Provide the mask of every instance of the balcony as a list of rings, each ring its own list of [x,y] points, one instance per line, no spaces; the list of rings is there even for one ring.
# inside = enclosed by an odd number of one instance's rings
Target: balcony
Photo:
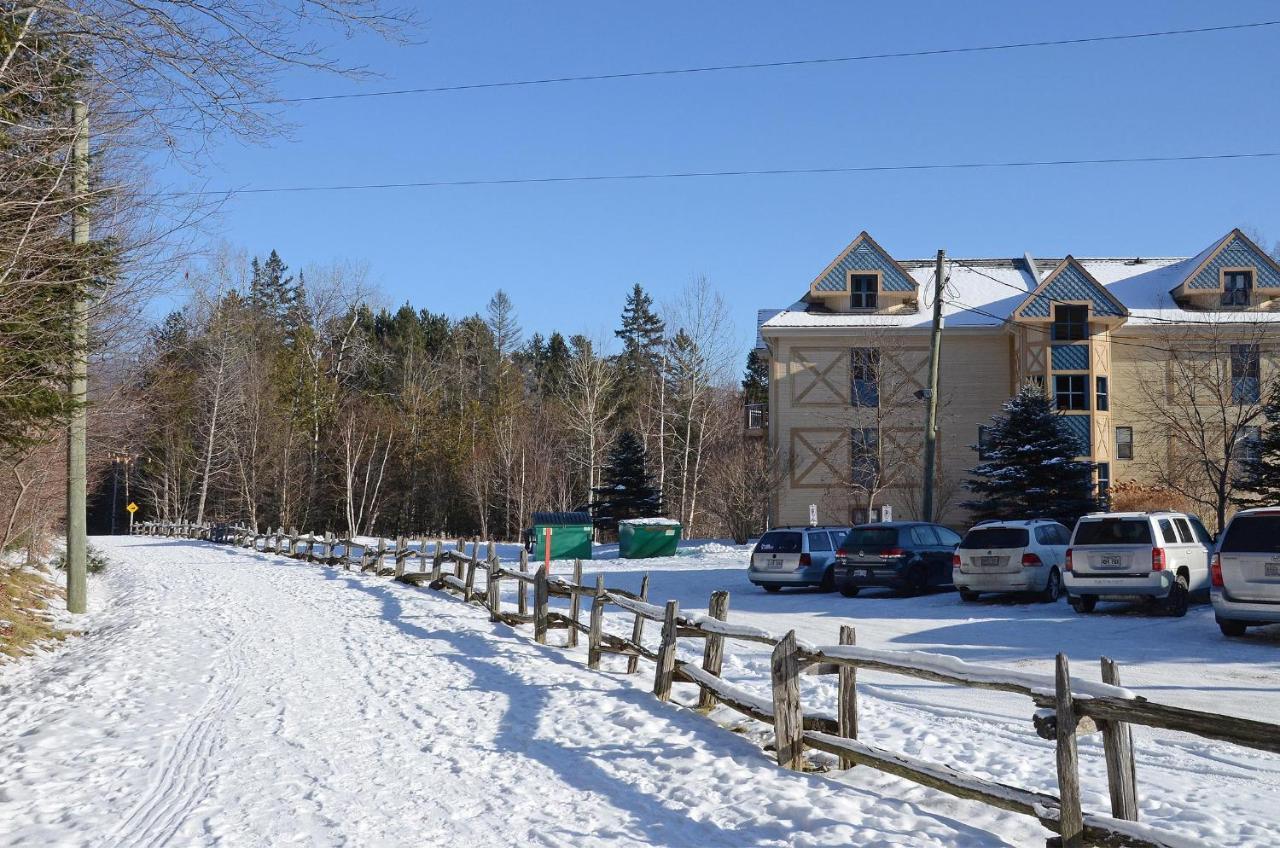
[[[768,408],[766,403],[747,403],[744,408],[744,432],[748,435],[762,436],[768,431]]]

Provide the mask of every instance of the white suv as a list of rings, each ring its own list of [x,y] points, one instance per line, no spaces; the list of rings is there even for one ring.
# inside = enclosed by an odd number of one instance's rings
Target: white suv
[[[1047,519],[980,522],[968,531],[953,557],[953,580],[963,601],[975,601],[981,592],[1035,592],[1046,602],[1058,601],[1062,591],[1062,570],[1071,533],[1063,524]]]
[[[1237,511],[1222,534],[1211,564],[1211,595],[1217,621],[1225,636],[1242,636],[1248,626],[1280,622],[1280,508],[1262,508]]]
[[[1078,612],[1092,612],[1099,597],[1118,596],[1137,596],[1161,600],[1166,613],[1179,617],[1186,613],[1190,592],[1206,592],[1209,585],[1209,555],[1214,542],[1196,516],[1172,512],[1118,512],[1086,515],[1077,522],[1066,557],[1065,585],[1073,608]]]

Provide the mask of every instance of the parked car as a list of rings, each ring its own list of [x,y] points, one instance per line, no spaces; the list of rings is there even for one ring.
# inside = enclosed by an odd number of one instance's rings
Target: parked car
[[[1136,596],[1159,600],[1166,614],[1181,616],[1186,613],[1190,592],[1207,592],[1209,585],[1209,561],[1213,540],[1197,517],[1172,511],[1088,514],[1077,522],[1066,557],[1065,585],[1071,605],[1078,612],[1092,612],[1099,597]]]
[[[1036,592],[1043,601],[1056,602],[1062,594],[1062,574],[1071,531],[1061,523],[1048,519],[984,521],[970,529],[958,547],[952,560],[953,570],[952,581],[956,586],[963,601],[975,601],[982,592]]]
[[[1211,595],[1217,621],[1222,633],[1227,636],[1243,636],[1247,627],[1280,622],[1280,508],[1259,508],[1240,511],[1229,521],[1220,538],[1211,562]]]
[[[923,522],[896,521],[874,523],[855,526],[842,541],[836,554],[836,574],[841,593],[852,598],[864,587],[887,587],[907,594],[921,594],[931,587],[951,585],[952,557],[962,537],[945,526]]]
[[[760,538],[752,552],[748,575],[749,581],[771,592],[777,592],[784,587],[819,587],[829,592],[836,588],[834,567],[835,549],[848,532],[848,527],[830,526],[776,527],[768,531]]]

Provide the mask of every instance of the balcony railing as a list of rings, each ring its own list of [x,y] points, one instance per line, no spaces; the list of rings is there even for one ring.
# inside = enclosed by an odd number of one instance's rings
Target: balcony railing
[[[744,414],[744,429],[749,433],[762,433],[768,429],[768,408],[766,403],[750,403],[745,405]]]

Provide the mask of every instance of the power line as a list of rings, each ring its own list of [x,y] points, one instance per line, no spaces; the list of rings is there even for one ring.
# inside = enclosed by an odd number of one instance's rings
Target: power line
[[[821,57],[761,62],[741,63],[550,77],[476,83],[467,83],[339,94],[328,94],[248,100],[214,98],[216,103],[236,107],[294,104],[369,98],[376,98],[550,85],[581,82],[604,81],[795,67],[983,53],[1125,41],[1265,28],[1280,25],[1280,19],[1224,25],[1059,39],[864,54],[835,57]],[[149,109],[124,110],[110,114],[136,114],[151,111],[165,111],[192,108],[188,106],[176,105]]]
[[[1073,159],[851,166],[636,173],[450,180],[433,180],[406,182],[288,186],[171,192],[169,196],[229,196],[247,194],[382,190],[397,189],[571,183],[724,177],[822,175],[910,171],[967,170],[1121,164],[1139,164],[1228,160],[1264,159],[1280,157],[1280,151],[1251,152],[1165,156],[1116,157]]]

